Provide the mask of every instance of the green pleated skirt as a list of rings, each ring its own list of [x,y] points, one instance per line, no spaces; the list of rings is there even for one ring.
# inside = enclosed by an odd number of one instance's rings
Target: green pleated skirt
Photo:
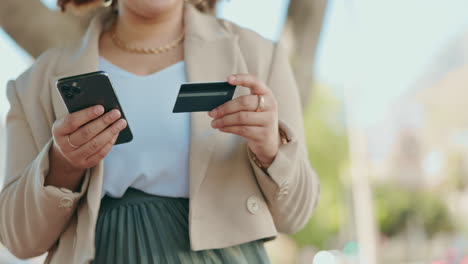
[[[102,199],[97,222],[95,239],[96,255],[93,264],[133,264],[166,263],[170,264],[187,263],[269,263],[269,259],[266,253],[262,239],[226,248],[195,251],[190,250],[188,226],[189,199],[151,195],[135,189],[129,188],[122,198],[114,198],[106,196]]]

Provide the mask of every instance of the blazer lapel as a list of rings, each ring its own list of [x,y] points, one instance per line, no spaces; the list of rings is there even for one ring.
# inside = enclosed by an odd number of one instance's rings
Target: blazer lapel
[[[241,55],[238,45],[238,36],[226,31],[219,24],[215,17],[200,13],[191,6],[187,6],[185,14],[186,24],[185,22],[186,34],[184,47],[187,78],[189,82],[202,82],[225,81],[230,74],[246,72],[246,68]],[[216,144],[219,139],[221,132],[211,127],[212,118],[205,112],[194,112],[190,114],[191,120],[190,153],[189,176],[190,174],[190,198],[193,199],[196,195],[207,173],[208,166]],[[234,96],[235,97],[245,94],[249,94],[249,89],[242,87],[237,87]]]
[[[55,75],[50,78],[49,83],[50,87],[54,113],[57,120],[69,112],[68,111],[56,87],[56,81],[61,78],[90,72],[97,71],[98,67],[99,51],[98,47],[100,34],[105,26],[106,16],[111,13],[106,10],[99,14],[91,21],[90,25],[81,42],[70,49],[65,50],[62,55],[61,61],[58,62]],[[85,230],[82,228],[89,228],[89,223],[95,223],[98,215],[99,205],[101,198],[101,191],[103,179],[103,160],[90,170],[90,178],[86,197],[88,208],[78,215],[78,223],[76,235],[77,237],[77,248],[83,249],[84,254],[90,254],[93,250],[93,244],[88,243],[93,240],[94,234],[94,230]],[[82,262],[82,258],[91,259],[92,255],[75,255],[74,258],[81,258],[75,262]]]
[[[235,72],[236,59],[230,38],[207,43],[194,40],[187,40],[185,58],[186,62],[187,78],[189,82],[203,82],[222,81],[226,80],[227,76]],[[194,197],[204,178],[211,155],[216,142],[216,138],[220,132],[210,126],[212,118],[205,112],[194,112],[190,114],[191,119],[190,148],[190,196]]]

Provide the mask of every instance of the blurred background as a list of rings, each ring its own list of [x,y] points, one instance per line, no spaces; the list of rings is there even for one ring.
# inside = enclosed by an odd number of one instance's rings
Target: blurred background
[[[216,15],[252,29],[268,39],[284,41],[288,47],[302,99],[308,148],[311,162],[321,179],[321,195],[319,204],[311,220],[303,230],[291,236],[281,235],[275,240],[266,244],[272,263],[299,263],[332,264],[338,263],[391,264],[407,263],[458,264],[468,263],[468,117],[465,113],[468,100],[468,1],[463,0],[257,0],[222,0],[214,11]],[[5,90],[7,80],[15,78],[29,66],[45,47],[76,37],[66,32],[79,32],[89,20],[56,13],[55,0],[3,0],[0,4],[0,115],[0,183],[4,177],[5,145],[4,123],[8,106]],[[0,263],[41,263],[44,258],[20,261],[11,256],[0,244]],[[60,26],[73,28],[54,38],[37,29],[51,28]],[[41,14],[47,14],[48,19],[41,19]],[[60,25],[54,21],[68,21]]]

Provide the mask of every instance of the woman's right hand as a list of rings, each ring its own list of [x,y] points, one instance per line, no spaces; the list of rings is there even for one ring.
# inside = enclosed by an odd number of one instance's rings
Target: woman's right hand
[[[76,189],[80,182],[85,169],[95,166],[106,156],[116,141],[119,134],[127,125],[126,120],[120,118],[121,114],[119,110],[115,109],[108,112],[103,115],[104,109],[102,105],[96,105],[64,116],[64,117],[55,121],[52,128],[53,140],[53,146],[50,153],[50,171],[45,181],[45,185],[53,185],[59,187],[66,187],[70,189]],[[72,177],[72,175],[81,175],[78,177]]]

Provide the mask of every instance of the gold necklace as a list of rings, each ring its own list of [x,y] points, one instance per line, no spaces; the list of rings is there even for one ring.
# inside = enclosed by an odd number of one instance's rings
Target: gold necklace
[[[117,36],[116,31],[116,24],[114,24],[110,33],[111,33],[111,38],[113,43],[118,47],[128,52],[134,53],[145,54],[159,54],[164,53],[170,51],[179,45],[182,41],[184,39],[185,31],[183,30],[179,37],[173,41],[163,46],[152,48],[131,47]]]

